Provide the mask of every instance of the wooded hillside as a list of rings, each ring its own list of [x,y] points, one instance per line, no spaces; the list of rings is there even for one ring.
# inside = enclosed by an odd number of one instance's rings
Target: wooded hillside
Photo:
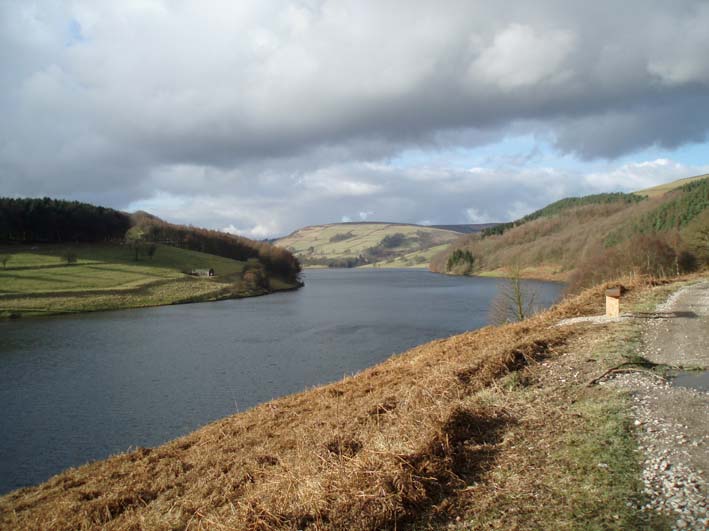
[[[93,242],[122,240],[132,221],[127,214],[112,209],[74,201],[69,201],[46,198],[0,198],[0,241],[15,242],[59,243],[66,242]]]
[[[690,180],[676,187],[665,185],[669,191],[663,195],[619,194],[599,194],[577,198],[563,199],[518,220],[458,240],[432,260],[431,270],[453,274],[503,274],[511,267],[521,270],[524,275],[571,281],[573,287],[579,288],[621,275],[636,272],[664,276],[693,270],[709,262],[709,178]]]
[[[172,224],[140,211],[133,216],[134,225],[141,231],[143,240],[156,242],[242,261],[255,257],[269,273],[276,275],[288,281],[295,281],[301,270],[299,261],[287,250],[265,242],[258,242],[243,237],[212,230]]]

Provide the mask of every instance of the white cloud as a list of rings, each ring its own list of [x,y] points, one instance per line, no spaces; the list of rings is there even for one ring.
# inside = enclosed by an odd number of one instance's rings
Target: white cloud
[[[270,224],[269,225],[259,224],[243,229],[238,228],[231,224],[230,225],[221,229],[224,232],[237,235],[244,236],[254,239],[264,239],[272,236],[278,232],[276,225]]]
[[[494,222],[497,220],[492,219],[487,213],[476,208],[470,208],[465,209],[465,214],[468,222],[474,224]]]
[[[491,46],[485,48],[471,65],[469,74],[473,83],[481,80],[498,85],[501,89],[514,89],[538,84],[542,82],[560,82],[571,74],[564,67],[564,62],[572,51],[574,36],[571,31],[561,30],[546,30],[538,31],[527,25],[513,23],[496,35]]]
[[[709,165],[703,166],[690,166],[664,158],[656,159],[657,160],[628,163],[606,171],[589,173],[585,178],[586,183],[597,191],[610,191],[619,190],[628,192],[635,191],[655,186],[670,181],[701,174],[709,173]]]

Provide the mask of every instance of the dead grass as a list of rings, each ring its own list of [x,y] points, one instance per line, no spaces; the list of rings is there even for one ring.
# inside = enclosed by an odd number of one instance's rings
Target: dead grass
[[[548,530],[570,531],[611,530],[669,530],[665,523],[636,509],[643,501],[640,460],[630,418],[627,397],[615,390],[586,386],[585,382],[608,365],[615,363],[620,355],[612,346],[623,337],[605,327],[602,334],[578,333],[564,345],[562,355],[505,377],[499,383],[480,392],[478,397],[492,407],[513,411],[517,421],[504,435],[494,467],[479,481],[447,498],[442,520],[431,519],[431,512],[416,529],[438,529],[454,515],[452,528],[458,530],[500,529],[517,531]]]
[[[420,346],[345,380],[276,400],[219,421],[189,435],[154,449],[141,449],[67,471],[36,487],[21,489],[0,498],[0,528],[23,530],[132,529],[168,530],[232,529],[255,531],[308,529],[362,531],[419,527],[433,528],[457,516],[490,529],[537,529],[525,512],[537,502],[554,505],[562,489],[553,489],[542,479],[559,459],[538,454],[586,424],[582,413],[569,408],[571,398],[563,386],[559,389],[537,376],[545,372],[540,363],[558,360],[568,344],[584,332],[583,326],[552,327],[558,319],[602,312],[602,285],[527,321],[496,328],[490,327]],[[644,287],[643,279],[626,283],[631,297]],[[575,517],[565,509],[552,513],[563,523]],[[575,528],[564,523],[555,529]],[[537,385],[541,391],[526,394]],[[521,507],[516,515],[508,511]]]

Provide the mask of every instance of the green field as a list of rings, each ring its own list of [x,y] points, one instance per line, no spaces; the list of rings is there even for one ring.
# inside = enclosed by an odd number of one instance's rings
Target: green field
[[[5,269],[0,268],[0,317],[55,314],[161,305],[254,295],[262,293],[263,289],[245,284],[241,278],[246,263],[213,255],[160,245],[152,258],[144,255],[136,262],[129,246],[108,244],[48,245],[0,246],[0,256],[9,256]],[[215,269],[216,277],[197,277],[185,274],[186,270],[210,268]],[[271,290],[293,287],[273,279]],[[66,259],[67,251],[76,254],[76,263],[69,264]]]
[[[461,234],[453,231],[414,225],[379,223],[344,223],[306,227],[276,242],[278,246],[286,248],[295,254],[307,267],[324,266],[335,261],[367,256],[366,263],[361,267],[427,267],[431,257],[436,253],[461,236]],[[384,238],[401,235],[402,241],[396,245],[389,247],[382,246]],[[380,256],[372,254],[373,250],[380,252]]]

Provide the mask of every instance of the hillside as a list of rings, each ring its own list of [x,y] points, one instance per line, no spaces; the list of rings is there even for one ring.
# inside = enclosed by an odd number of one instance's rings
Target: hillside
[[[57,244],[0,246],[0,256],[9,257],[4,268],[0,268],[0,317],[17,317],[131,308],[252,296],[295,287],[292,283],[274,277],[266,278],[254,276],[261,266],[256,259],[241,261],[164,245],[157,245],[152,256],[142,256],[135,262],[133,250],[128,245],[107,244]],[[215,271],[215,277],[200,277],[184,274],[194,269],[211,269]],[[67,256],[73,256],[72,262],[67,261]]]
[[[486,328],[423,345],[344,380],[272,401],[215,422],[191,434],[153,449],[142,448],[66,471],[37,486],[21,489],[0,497],[0,528],[17,530],[128,529],[239,529],[245,531],[427,529],[665,529],[654,512],[640,510],[649,499],[643,490],[642,471],[627,392],[610,385],[587,385],[611,368],[638,358],[637,343],[629,341],[640,319],[601,328],[580,325],[554,326],[562,318],[601,313],[602,285],[525,322]],[[626,307],[643,301],[642,311],[652,310],[657,297],[643,280],[627,283]]]
[[[84,203],[49,199],[26,199],[0,198],[0,318],[140,307],[250,296],[297,287],[300,265],[289,252],[271,245],[215,231],[171,224],[146,213],[129,214]],[[190,274],[199,269],[214,269],[215,277],[203,277]]]
[[[589,285],[607,278],[633,272],[661,275],[691,270],[709,260],[709,238],[703,233],[709,226],[709,178],[701,176],[670,183],[647,191],[630,194],[613,193],[563,199],[511,223],[502,224],[477,234],[465,236],[434,257],[430,266],[433,271],[456,274],[506,275],[512,266],[521,272],[522,276],[572,281],[579,286]],[[667,191],[658,194],[660,188]]]
[[[445,249],[447,245],[461,236],[464,231],[474,230],[478,226],[462,225],[460,231],[418,225],[377,222],[353,222],[313,226],[302,228],[287,236],[276,241],[276,245],[292,251],[306,267],[426,267],[433,255]]]

